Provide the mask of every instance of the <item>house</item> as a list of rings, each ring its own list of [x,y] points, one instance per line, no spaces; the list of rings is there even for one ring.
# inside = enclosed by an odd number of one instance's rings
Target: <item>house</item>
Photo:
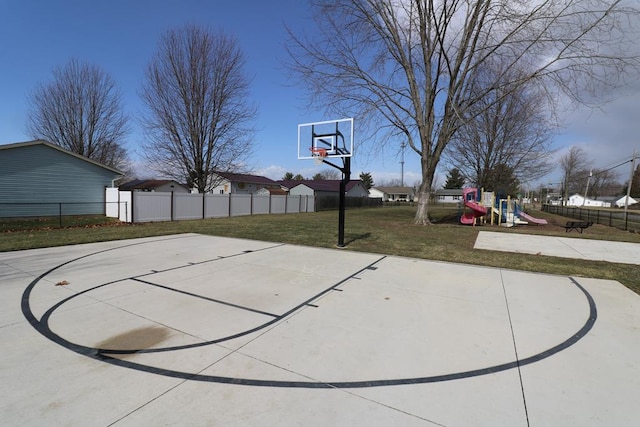
[[[288,189],[290,195],[315,196],[315,197],[330,196],[338,196],[340,192],[340,180],[302,180],[300,181],[279,181],[279,184]],[[361,180],[351,180],[346,185],[346,197],[368,197],[369,193]]]
[[[618,207],[620,208],[625,206],[626,203],[628,207],[629,206],[637,203],[639,202],[634,199],[635,198],[629,197],[628,202],[627,204],[627,197],[625,194],[625,196],[619,199],[615,202],[616,207]]]
[[[288,191],[284,189],[280,188],[262,188],[257,191],[253,194],[260,196],[286,196],[288,193]]]
[[[372,187],[369,191],[369,197],[374,198],[382,198],[383,201],[413,201],[415,196],[413,187],[407,187],[397,186],[387,187],[379,186],[377,187]]]
[[[439,189],[435,191],[434,201],[438,203],[459,203],[463,201],[463,189]]]
[[[0,216],[8,217],[70,215],[105,214],[105,187],[114,187],[114,182],[124,174],[117,170],[43,140],[35,140],[26,142],[0,145]]]
[[[274,190],[281,189],[281,186],[276,182],[266,177],[255,175],[226,172],[217,172],[212,176],[213,182],[218,184],[210,191],[214,194],[256,194],[260,189]]]
[[[188,187],[173,180],[160,180],[151,179],[147,180],[134,180],[120,185],[119,188],[122,191],[134,191],[157,192],[189,193],[190,191]]]
[[[595,200],[584,197],[577,193],[569,197],[567,204],[567,206],[588,207],[611,207],[610,203],[608,203],[602,200]]]

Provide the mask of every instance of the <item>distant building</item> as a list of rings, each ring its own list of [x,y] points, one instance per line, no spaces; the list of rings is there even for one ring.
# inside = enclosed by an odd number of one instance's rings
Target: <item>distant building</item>
[[[377,186],[379,187],[372,187],[369,191],[369,197],[376,198],[382,198],[383,201],[403,201],[401,202],[413,201],[415,197],[414,190],[412,187],[393,186],[391,187]]]
[[[185,185],[179,183],[173,180],[160,180],[151,179],[147,180],[133,180],[120,185],[119,189],[123,191],[135,191],[158,192],[166,192],[189,193],[190,189]]]
[[[289,180],[287,181],[278,181],[279,184],[288,189],[290,195],[315,196],[334,196],[340,194],[340,180],[303,180],[299,181]],[[346,197],[368,197],[369,193],[361,180],[351,180],[346,185]]]
[[[567,206],[586,207],[611,207],[611,204],[602,200],[596,200],[585,198],[577,193],[569,197],[567,204]]]
[[[459,203],[463,201],[463,189],[437,189],[434,196],[434,201],[438,203]]]
[[[619,199],[615,202],[616,207],[620,207],[618,208],[624,207],[627,201],[627,197],[625,194],[625,196]],[[629,197],[627,205],[628,206],[638,203],[639,202],[634,199],[635,198]]]
[[[216,172],[213,176],[213,182],[217,182],[217,185],[210,191],[214,194],[255,194],[262,189],[271,190],[276,190],[281,189],[281,186],[276,182],[266,177],[256,175],[225,172]]]

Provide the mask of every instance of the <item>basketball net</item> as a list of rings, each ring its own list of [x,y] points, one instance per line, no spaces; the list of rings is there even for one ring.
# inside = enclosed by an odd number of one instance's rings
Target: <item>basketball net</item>
[[[327,149],[323,148],[310,148],[310,150],[314,159],[315,164],[319,165],[323,163],[324,160],[327,156]]]

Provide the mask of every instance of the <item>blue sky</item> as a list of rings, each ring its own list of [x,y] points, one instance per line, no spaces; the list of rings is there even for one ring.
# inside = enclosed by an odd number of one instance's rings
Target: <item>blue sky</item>
[[[297,124],[337,118],[310,111],[306,108],[303,88],[292,86],[287,71],[281,66],[286,54],[283,47],[286,40],[285,24],[295,28],[308,28],[310,24],[306,2],[302,0],[254,1],[222,1],[204,0],[158,1],[141,0],[97,2],[82,0],[0,0],[0,144],[24,141],[32,139],[26,132],[27,96],[38,83],[50,81],[52,68],[63,65],[72,57],[100,66],[115,80],[123,94],[124,106],[132,118],[132,131],[127,142],[127,147],[135,161],[143,137],[136,119],[143,107],[138,96],[146,65],[153,54],[160,35],[167,29],[188,24],[198,24],[222,29],[236,37],[247,59],[246,72],[253,77],[251,100],[258,105],[254,155],[250,163],[255,172],[278,180],[287,171],[310,176],[327,166],[318,166],[312,161],[297,160]],[[560,157],[570,145],[582,146],[598,167],[606,167],[631,158],[634,148],[640,150],[640,84],[633,89],[626,90],[621,98],[600,111],[579,110],[568,117],[568,128],[554,141]],[[352,165],[353,175],[357,176],[361,171],[371,172],[376,182],[400,178],[400,159],[397,152],[389,150],[376,154],[370,149],[355,153]],[[419,158],[407,150],[404,169],[404,183],[411,185],[420,180]],[[623,181],[628,173],[628,167],[617,168]],[[558,181],[557,172],[542,180],[546,182]],[[138,169],[141,175],[150,174],[140,163]],[[441,172],[439,182],[443,185],[445,172]]]

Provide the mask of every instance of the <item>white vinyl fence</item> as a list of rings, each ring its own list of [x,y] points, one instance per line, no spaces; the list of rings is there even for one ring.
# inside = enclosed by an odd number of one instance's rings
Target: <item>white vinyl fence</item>
[[[260,196],[248,194],[226,194],[222,195],[208,194],[195,194],[164,192],[142,192],[120,191],[116,188],[106,188],[106,216],[117,218],[124,222],[136,222],[167,221],[264,214],[301,213],[315,211],[315,200],[313,196],[296,196],[282,195]]]

